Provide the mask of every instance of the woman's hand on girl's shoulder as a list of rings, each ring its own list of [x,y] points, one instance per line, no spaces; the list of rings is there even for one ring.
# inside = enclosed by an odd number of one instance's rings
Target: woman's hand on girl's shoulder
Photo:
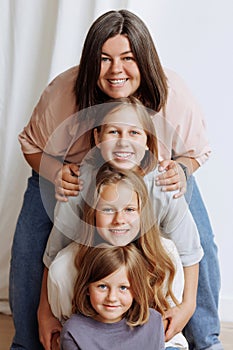
[[[57,318],[52,315],[45,319],[45,318],[39,322],[39,334],[40,340],[45,350],[51,350],[52,343],[55,344],[55,340],[56,340],[57,343],[57,337],[56,335],[56,339],[53,340],[53,338],[55,335],[56,334],[60,334],[60,332],[62,328],[61,324]]]
[[[82,183],[79,177],[80,174],[78,165],[70,163],[71,164],[65,164],[58,172],[55,181],[55,196],[58,201],[66,202],[69,199],[66,197],[73,196],[77,196],[82,188]]]
[[[162,187],[162,191],[166,192],[167,191],[179,191],[174,196],[174,198],[178,198],[185,194],[187,186],[186,182],[186,178],[183,170],[179,164],[175,161],[171,160],[165,160],[161,161],[158,168],[161,173],[161,175],[157,176],[156,181],[156,185]]]
[[[165,314],[164,319],[168,321],[168,325],[166,329],[165,330],[165,341],[169,341],[172,338],[177,334],[181,332],[186,325],[193,314],[195,310],[187,303],[182,303],[179,305],[171,308],[166,311]]]
[[[51,350],[60,350],[60,332],[57,332],[52,335],[51,346]]]

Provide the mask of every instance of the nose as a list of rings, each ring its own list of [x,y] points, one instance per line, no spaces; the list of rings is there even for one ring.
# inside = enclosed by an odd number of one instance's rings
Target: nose
[[[114,218],[113,221],[115,225],[124,224],[125,224],[125,219],[123,211],[117,211],[119,212],[115,212]]]
[[[120,73],[124,70],[123,69],[122,63],[120,58],[118,59],[113,59],[112,62],[111,69],[112,73]]]
[[[119,138],[117,140],[117,146],[126,147],[129,145],[129,140],[124,136],[119,136]]]
[[[110,288],[108,294],[107,298],[109,302],[110,301],[113,302],[117,301],[117,297],[115,288]]]

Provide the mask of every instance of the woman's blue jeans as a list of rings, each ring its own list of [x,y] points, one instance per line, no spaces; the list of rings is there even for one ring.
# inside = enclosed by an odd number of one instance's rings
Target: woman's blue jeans
[[[44,349],[39,340],[38,332],[37,311],[39,301],[43,269],[43,264],[42,259],[48,236],[52,227],[52,219],[55,202],[53,185],[46,180],[40,179],[40,187],[38,174],[33,171],[33,176],[28,179],[28,186],[24,196],[24,202],[19,216],[13,241],[10,271],[10,285],[9,294],[11,307],[15,329],[15,334],[11,348],[12,349],[42,350]],[[40,188],[44,191],[41,198]]]
[[[11,349],[44,350],[39,340],[38,334],[37,311],[39,301],[43,267],[42,259],[47,240],[52,227],[53,213],[55,202],[53,185],[46,181],[42,180],[43,194],[43,201],[41,195],[38,176],[34,171],[32,176],[28,181],[28,186],[25,193],[23,205],[17,223],[12,249],[12,254],[10,270],[10,305],[12,310],[15,329],[15,335]],[[199,282],[197,302],[197,309],[184,331],[190,346],[190,350],[210,349],[217,350],[223,349],[218,339],[220,329],[218,313],[218,303],[220,283],[220,278],[217,251],[212,231],[206,210],[195,182],[194,177],[190,177],[188,184],[188,192],[186,196],[188,202],[190,202],[190,209],[197,225],[205,255],[200,263]]]
[[[184,330],[184,334],[189,343],[190,350],[198,350],[202,349],[217,350],[222,350],[223,348],[218,338],[220,331],[220,323],[218,313],[218,309],[220,285],[220,273],[217,252],[217,248],[214,242],[214,237],[206,209],[199,191],[195,180],[193,176],[191,176],[188,182],[188,190],[186,194],[186,199],[189,204],[189,207],[198,229],[202,246],[204,251],[204,256],[199,265],[199,277],[197,299],[197,307],[194,314]]]

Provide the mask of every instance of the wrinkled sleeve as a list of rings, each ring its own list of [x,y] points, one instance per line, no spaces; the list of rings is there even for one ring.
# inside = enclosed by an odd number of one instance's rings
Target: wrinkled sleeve
[[[168,98],[165,110],[155,115],[153,119],[159,140],[160,159],[175,159],[181,156],[190,158],[194,158],[201,166],[209,157],[211,152],[210,144],[208,139],[205,119],[202,111],[194,96],[192,94],[182,79],[175,73],[169,70],[166,70],[166,74],[168,79],[168,85],[169,89],[168,94]]]
[[[181,259],[183,266],[190,266],[199,262],[203,255],[203,250],[201,246],[199,234],[195,223],[184,196],[176,199],[173,198],[175,191],[171,192],[163,192],[155,183],[155,179],[158,173],[157,168],[155,171],[150,173],[144,177],[144,180],[148,190],[154,212],[154,217],[161,230],[162,235],[166,238],[172,240],[175,244]]]
[[[74,260],[79,248],[77,244],[74,242],[59,252],[49,269],[47,282],[48,290],[48,300],[51,307],[52,313],[61,321],[70,317],[72,312],[72,302],[74,286],[77,274],[76,268],[75,267]]]
[[[160,223],[161,230],[164,237],[171,239],[175,244],[180,256],[183,266],[189,266],[193,265],[197,263],[202,259],[203,255],[203,250],[201,246],[199,234],[195,223],[184,197],[174,199],[171,193],[166,192],[166,196],[169,197],[167,203],[166,209]]]
[[[79,320],[75,317],[73,317],[77,315],[72,315],[70,319],[65,322],[61,333],[60,342],[61,349],[66,350],[77,350],[81,349],[78,344],[79,340],[79,333],[78,331],[80,327],[80,323]]]
[[[74,82],[78,72],[77,67],[73,67],[55,78],[47,87],[42,94],[38,103],[36,106],[28,123],[21,132],[18,137],[23,153],[30,154],[41,152],[45,149],[50,137],[66,119],[75,113],[75,96],[73,90]],[[50,152],[54,155],[58,155],[64,150],[55,149]]]
[[[74,241],[78,241],[78,235],[82,230],[82,223],[78,214],[78,208],[80,201],[80,196],[75,197],[69,197],[68,202],[57,202],[55,207],[54,214],[54,224],[48,240],[43,258],[43,262],[48,268],[56,256],[58,252]]]

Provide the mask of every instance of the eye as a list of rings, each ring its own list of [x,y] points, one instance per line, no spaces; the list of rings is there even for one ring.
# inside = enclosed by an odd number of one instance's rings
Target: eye
[[[139,132],[135,130],[131,130],[130,134],[131,133],[133,135],[140,135],[140,133]]]
[[[109,130],[109,134],[111,134],[115,135],[119,133],[117,130]]]
[[[134,57],[130,56],[125,56],[127,57],[123,57],[123,60],[128,61],[135,61]]]
[[[120,285],[120,290],[122,291],[126,291],[130,288],[127,286],[122,285],[121,287]]]
[[[111,61],[109,57],[107,57],[101,56],[101,60],[102,62],[106,62]]]
[[[137,211],[137,209],[133,207],[127,207],[126,209],[125,207],[125,212],[132,213]]]
[[[107,287],[105,284],[99,284],[98,287],[100,290],[104,290],[108,288]]]
[[[108,214],[114,213],[114,210],[111,208],[105,207],[107,208],[103,208],[102,207],[101,212]]]

